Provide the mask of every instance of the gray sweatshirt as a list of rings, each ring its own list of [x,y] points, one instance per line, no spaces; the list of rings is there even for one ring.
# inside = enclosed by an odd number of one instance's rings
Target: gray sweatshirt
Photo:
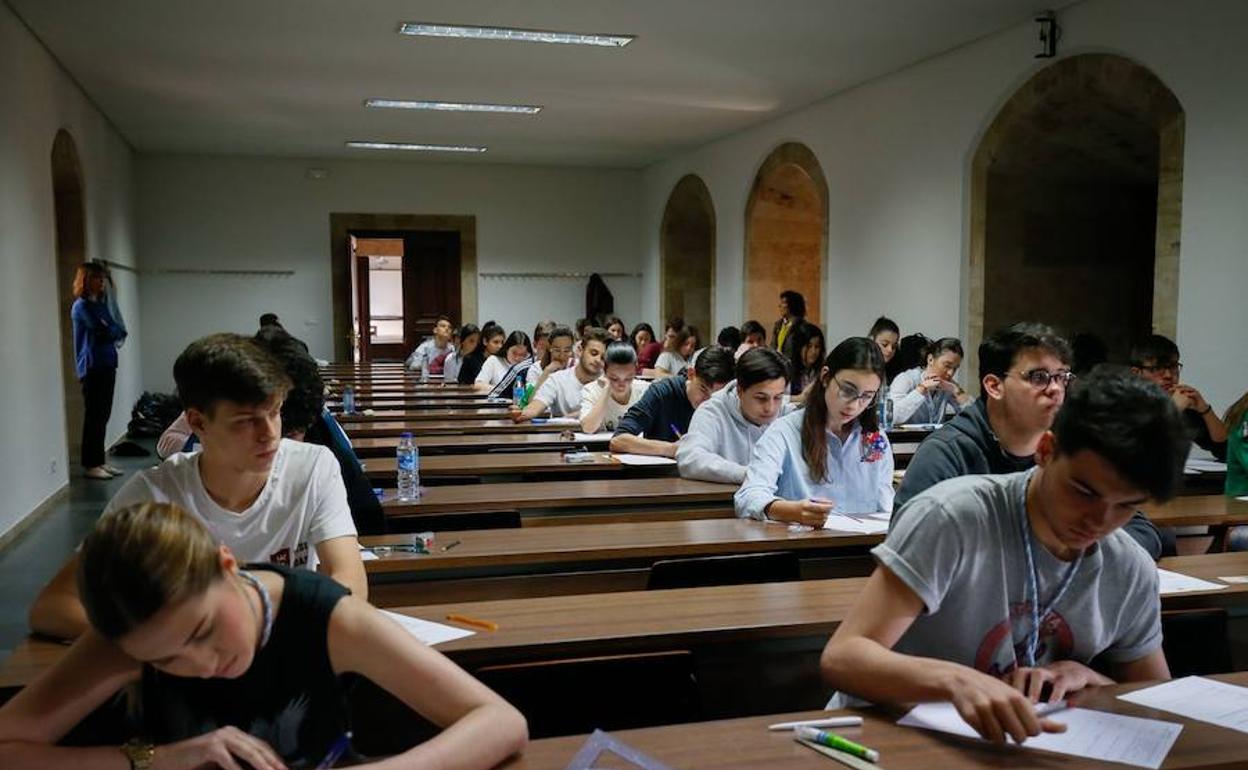
[[[676,458],[681,477],[706,481],[739,484],[745,479],[746,471],[755,444],[769,426],[758,426],[748,421],[742,413],[736,382],[733,381],[706,401],[695,411],[687,432],[678,445]],[[780,416],[792,410],[791,406],[786,403]]]

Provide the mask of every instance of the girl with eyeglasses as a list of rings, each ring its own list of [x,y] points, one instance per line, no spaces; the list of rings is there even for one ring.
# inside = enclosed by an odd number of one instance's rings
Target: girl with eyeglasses
[[[852,337],[841,342],[829,354],[808,395],[805,408],[777,420],[756,444],[744,483],[735,495],[735,507],[740,517],[790,522],[821,527],[829,513],[862,513],[891,512],[893,501],[893,456],[887,437],[879,428],[875,405],[884,380],[884,357],[878,345],[867,337]]]

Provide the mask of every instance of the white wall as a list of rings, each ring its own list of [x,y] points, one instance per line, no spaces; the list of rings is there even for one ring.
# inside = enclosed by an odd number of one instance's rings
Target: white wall
[[[139,238],[143,280],[143,314],[152,321],[144,343],[144,384],[150,389],[170,390],[172,361],[189,341],[213,331],[253,332],[260,312],[276,312],[288,330],[306,340],[314,356],[331,358],[330,212],[475,215],[479,272],[639,271],[637,244],[639,171],[383,161],[306,161],[281,159],[144,156],[138,161]],[[537,320],[549,317],[569,323],[584,312],[584,282],[478,279],[478,306],[483,317],[531,332]],[[289,278],[164,275],[148,271],[168,268],[293,269]],[[632,322],[641,310],[636,280],[631,290],[615,291],[617,311]],[[310,180],[305,176],[310,166],[329,170],[328,180]]]
[[[686,173],[700,174],[712,193],[717,215],[716,327],[742,321],[744,205],[757,168],[772,149],[784,141],[803,141],[819,158],[831,189],[825,315],[832,339],[863,333],[878,314],[888,313],[906,330],[918,329],[932,335],[967,334],[966,316],[970,161],[981,134],[1010,95],[1044,64],[1033,59],[1035,27],[1026,23],[645,170],[640,208],[646,281],[644,315],[658,315],[659,230],[664,204],[675,183]],[[1236,0],[1172,3],[1165,0],[1087,0],[1060,13],[1062,55],[1107,51],[1132,58],[1152,70],[1175,92],[1187,113],[1178,338],[1186,367],[1183,374],[1221,410],[1248,388],[1248,362],[1237,339],[1248,323],[1248,98],[1248,51],[1240,38],[1248,26],[1248,3]]]
[[[9,9],[0,2],[0,163],[0,323],[6,331],[0,338],[0,402],[5,408],[5,425],[0,438],[0,535],[8,530],[68,481],[66,434],[61,371],[74,363],[61,358],[50,152],[58,130],[66,127],[76,140],[85,182],[87,256],[133,265],[131,150]],[[121,352],[114,412],[108,432],[110,441],[123,434],[131,403],[138,394],[140,333],[136,282],[134,274],[117,270],[119,295],[132,338]]]

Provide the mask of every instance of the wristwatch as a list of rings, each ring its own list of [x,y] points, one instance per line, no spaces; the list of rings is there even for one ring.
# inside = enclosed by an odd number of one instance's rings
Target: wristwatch
[[[130,762],[131,770],[150,770],[156,749],[153,744],[140,741],[136,739],[128,742],[121,747],[122,752]]]

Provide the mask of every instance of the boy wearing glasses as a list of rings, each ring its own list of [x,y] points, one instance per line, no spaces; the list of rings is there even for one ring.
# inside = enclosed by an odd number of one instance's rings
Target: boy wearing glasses
[[[892,525],[897,526],[907,501],[945,479],[969,475],[1014,473],[1034,467],[1036,450],[1064,401],[1072,375],[1070,371],[1071,351],[1068,342],[1049,327],[1038,323],[1017,323],[988,336],[979,347],[980,397],[922,443],[910,463],[896,495]],[[1123,528],[1156,559],[1162,554],[1162,534],[1139,512]]]
[[[1179,350],[1174,342],[1162,335],[1151,335],[1133,346],[1131,352],[1131,371],[1157,384],[1171,397],[1183,416],[1195,443],[1213,454],[1221,461],[1226,461],[1228,429],[1200,392],[1194,387],[1180,382],[1182,367]]]
[[[1062,729],[1057,723],[1036,716],[1034,702],[1057,701],[1086,687],[1113,683],[1088,667],[1093,658],[1103,660],[1116,681],[1130,682],[1170,678],[1162,643],[1158,576],[1152,561],[1120,528],[1149,500],[1165,502],[1179,489],[1188,441],[1179,413],[1160,389],[1122,370],[1098,369],[1072,389],[1051,430],[1043,432],[1035,450],[1035,468],[1019,473],[951,479],[911,500],[883,543],[872,551],[879,565],[824,651],[820,665],[826,681],[841,691],[882,703],[950,701],[964,720],[986,738],[999,743]]]

